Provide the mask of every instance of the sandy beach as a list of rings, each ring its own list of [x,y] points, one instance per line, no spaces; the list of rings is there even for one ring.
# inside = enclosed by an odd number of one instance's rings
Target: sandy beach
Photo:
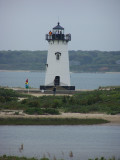
[[[90,118],[103,119],[110,121],[110,123],[104,124],[102,125],[120,125],[120,115],[109,115],[105,114],[93,113],[89,113],[85,114],[81,113],[62,113],[59,115],[30,115],[23,113],[23,111],[21,110],[17,111],[19,110],[14,110],[10,111],[8,110],[4,110],[6,111],[1,111],[0,114],[0,118],[14,118],[12,117],[17,118],[73,118],[86,119]],[[14,114],[17,112],[19,112],[19,115]]]

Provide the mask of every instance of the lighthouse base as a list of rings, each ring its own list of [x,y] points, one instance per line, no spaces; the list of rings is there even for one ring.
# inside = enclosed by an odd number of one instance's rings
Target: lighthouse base
[[[54,87],[56,87],[56,90],[75,90],[75,86],[48,86],[42,85],[41,87],[40,85],[40,90],[53,90]]]

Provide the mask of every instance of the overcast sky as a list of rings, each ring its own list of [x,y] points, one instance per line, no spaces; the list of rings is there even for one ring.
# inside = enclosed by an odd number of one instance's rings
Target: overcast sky
[[[92,50],[111,51],[115,51],[120,50],[120,0],[0,0],[0,50],[47,50],[49,44],[45,40],[45,35],[50,30],[57,25],[58,20],[60,21],[60,25],[65,28],[65,33],[71,33],[72,37],[72,40],[69,44],[69,50]]]

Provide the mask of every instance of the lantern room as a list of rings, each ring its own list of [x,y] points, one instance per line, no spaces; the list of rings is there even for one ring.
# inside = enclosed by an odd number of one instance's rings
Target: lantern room
[[[50,33],[46,34],[46,40],[51,41],[52,39],[52,41],[56,40],[60,40],[68,42],[69,41],[71,41],[71,34],[64,34],[64,28],[60,26],[60,23],[58,22],[57,26],[52,29],[54,30],[50,31],[48,32]]]

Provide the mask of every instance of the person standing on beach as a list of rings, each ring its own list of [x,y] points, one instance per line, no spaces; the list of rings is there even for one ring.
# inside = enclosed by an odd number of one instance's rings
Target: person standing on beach
[[[54,87],[53,89],[53,93],[55,96],[56,92],[56,87]]]

